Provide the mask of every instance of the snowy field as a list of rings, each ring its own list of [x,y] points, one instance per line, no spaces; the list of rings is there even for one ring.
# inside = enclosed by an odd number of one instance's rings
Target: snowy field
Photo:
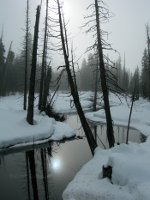
[[[73,180],[66,189],[63,194],[63,199],[66,200],[150,200],[150,103],[146,100],[140,99],[134,103],[134,104],[131,122],[131,126],[137,129],[147,136],[148,136],[147,141],[144,143],[139,144],[133,143],[117,145],[113,149],[104,150],[98,147],[96,151],[93,159],[83,166],[81,170],[77,174]],[[122,105],[117,97],[111,94],[110,97],[111,110],[114,124],[127,126],[130,107],[131,103],[129,99],[126,101],[122,97]],[[100,122],[105,123],[105,114],[103,110],[99,110],[99,111],[91,113],[87,113],[86,116],[89,120],[97,123]],[[106,178],[102,179],[102,165],[107,166],[112,166],[112,181]]]

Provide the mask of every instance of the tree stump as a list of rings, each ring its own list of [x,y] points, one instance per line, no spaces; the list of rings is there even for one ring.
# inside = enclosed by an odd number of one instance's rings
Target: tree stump
[[[103,178],[107,178],[106,177],[110,179],[111,181],[112,175],[112,167],[110,166],[104,166],[103,164],[102,170],[102,174]]]

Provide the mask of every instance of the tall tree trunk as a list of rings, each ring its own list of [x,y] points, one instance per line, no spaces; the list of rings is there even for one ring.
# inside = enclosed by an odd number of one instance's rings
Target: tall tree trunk
[[[134,102],[135,98],[135,88],[132,96],[132,101],[130,110],[128,122],[127,131],[126,144],[128,144],[129,134],[130,124],[132,112]]]
[[[47,71],[46,80],[45,78],[44,85],[43,97],[41,111],[45,111],[46,109],[47,103],[47,99],[49,92],[49,87],[51,79],[51,69],[50,67]]]
[[[99,13],[99,9],[98,0],[95,0],[95,4],[96,18],[97,38],[98,44],[98,53],[100,65],[100,71],[101,85],[103,94],[104,102],[104,106],[106,118],[107,130],[107,136],[110,148],[114,146],[115,141],[113,131],[112,121],[110,109],[109,99],[108,94],[108,90],[106,80],[106,70],[104,65],[103,52],[101,38],[100,28]]]
[[[46,0],[46,11],[45,24],[44,39],[43,51],[42,60],[42,65],[41,74],[40,87],[39,98],[39,102],[38,109],[41,110],[42,108],[41,109],[43,97],[44,87],[44,82],[46,75],[46,67],[47,61],[46,63],[47,55],[47,37],[48,21],[48,0]]]
[[[39,23],[40,15],[40,6],[37,7],[36,19],[34,31],[34,40],[33,45],[32,62],[31,70],[30,81],[29,89],[28,106],[27,117],[27,121],[29,124],[33,125],[34,108],[34,101],[35,85],[36,70],[37,60],[37,56],[38,40]]]
[[[29,35],[29,0],[27,0],[27,4],[26,19],[26,30],[25,45],[25,69],[24,84],[24,108],[23,106],[24,110],[26,110],[27,98],[27,85],[28,69],[28,51],[29,51],[28,47]]]
[[[67,54],[67,50],[65,41],[66,41],[65,37],[64,36],[64,32],[63,28],[64,28],[62,21],[62,17],[61,13],[59,0],[57,0],[58,6],[59,21],[60,27],[60,31],[62,46],[64,58],[66,69],[68,77],[68,79],[71,91],[71,95],[73,96],[75,106],[77,110],[77,112],[79,116],[82,126],[88,141],[92,154],[94,154],[94,151],[97,146],[96,142],[95,141],[91,130],[88,124],[83,111],[81,105],[79,98],[78,91],[76,89],[75,83],[74,83],[70,68],[69,58]]]

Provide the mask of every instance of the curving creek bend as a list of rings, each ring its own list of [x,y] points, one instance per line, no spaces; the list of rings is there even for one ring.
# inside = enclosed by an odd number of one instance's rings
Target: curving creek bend
[[[76,129],[77,135],[83,137],[83,139],[78,139],[67,141],[63,143],[44,144],[42,145],[23,148],[12,152],[11,151],[7,152],[0,153],[0,200],[49,200],[61,200],[63,191],[66,187],[68,183],[72,180],[74,176],[80,169],[84,164],[92,158],[91,152],[83,132],[77,115],[69,115],[66,121],[69,125]],[[108,143],[106,137],[106,129],[105,125],[98,125],[93,128],[93,134],[97,136],[97,141],[98,145],[104,148],[108,147]],[[126,141],[126,127],[119,127],[115,126],[114,128],[115,138],[116,142],[121,143]],[[140,133],[136,130],[130,128],[129,140],[135,142],[139,143],[144,141],[145,137]]]

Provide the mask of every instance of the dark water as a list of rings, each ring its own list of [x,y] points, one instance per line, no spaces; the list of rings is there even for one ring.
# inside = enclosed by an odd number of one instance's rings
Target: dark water
[[[19,152],[13,152],[13,154],[10,150],[8,155],[6,152],[0,156],[0,200],[28,200],[33,199],[38,200],[62,200],[61,196],[63,191],[67,185],[73,178],[74,176],[79,170],[87,161],[91,159],[91,153],[85,137],[78,119],[74,114],[67,119],[67,123],[69,123],[72,127],[77,129],[77,134],[84,138],[63,143],[53,144],[46,144],[40,147],[28,148],[20,149]],[[97,141],[102,148],[103,146],[107,147],[108,145],[105,133],[105,126],[100,126],[93,128],[97,133]],[[126,128],[119,127],[115,127],[115,134],[116,142],[120,143],[126,139]],[[140,142],[143,138],[141,134],[134,130],[130,130],[129,140],[136,142]]]

